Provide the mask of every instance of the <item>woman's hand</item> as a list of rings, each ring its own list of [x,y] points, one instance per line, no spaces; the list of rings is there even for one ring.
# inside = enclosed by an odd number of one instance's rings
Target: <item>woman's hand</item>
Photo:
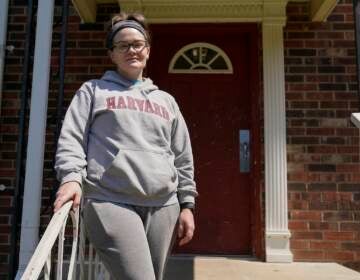
[[[188,243],[192,240],[194,233],[195,228],[193,212],[189,209],[185,208],[186,209],[182,209],[179,218],[178,235],[179,239],[180,237],[179,246],[181,246]]]
[[[82,191],[79,183],[74,181],[70,181],[60,186],[60,187],[56,194],[56,199],[54,203],[54,212],[58,211],[61,207],[64,204],[70,200],[73,200],[73,209],[76,209],[80,204],[81,197],[82,195]]]

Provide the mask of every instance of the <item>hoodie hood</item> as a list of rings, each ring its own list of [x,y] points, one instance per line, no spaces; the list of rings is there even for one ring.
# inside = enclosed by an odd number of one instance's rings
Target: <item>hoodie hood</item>
[[[120,75],[115,71],[106,71],[102,77],[101,76],[101,80],[114,83],[117,84],[126,89],[129,88],[138,88],[143,92],[147,94],[148,94],[153,91],[158,90],[157,86],[153,84],[153,81],[149,78],[142,78],[144,79],[140,82],[136,83]]]

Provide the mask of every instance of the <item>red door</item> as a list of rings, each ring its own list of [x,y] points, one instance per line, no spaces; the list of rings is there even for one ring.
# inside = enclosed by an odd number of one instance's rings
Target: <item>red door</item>
[[[250,51],[249,32],[245,32],[239,25],[223,25],[185,24],[183,25],[155,25],[151,27],[152,35],[152,45],[148,71],[149,75],[160,88],[167,91],[175,97],[187,123],[191,138],[195,163],[195,177],[199,194],[196,206],[196,235],[190,244],[175,250],[182,253],[219,254],[251,254],[252,250],[251,229],[251,180],[254,173],[240,171],[240,144],[239,136],[240,130],[252,132],[252,104],[250,81]],[[233,68],[233,74],[207,73],[195,73],[201,66],[188,73],[169,73],[169,65],[175,54],[185,46],[193,43],[208,44],[215,46],[223,51],[221,55],[228,56]],[[254,144],[249,143],[251,148]]]

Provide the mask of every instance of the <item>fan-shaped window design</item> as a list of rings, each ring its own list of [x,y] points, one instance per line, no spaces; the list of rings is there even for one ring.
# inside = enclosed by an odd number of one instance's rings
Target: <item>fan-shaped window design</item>
[[[230,60],[226,53],[216,46],[211,44],[199,42],[187,45],[182,48],[175,54],[170,63],[169,68],[169,73],[186,73],[215,74],[233,74],[233,68]]]

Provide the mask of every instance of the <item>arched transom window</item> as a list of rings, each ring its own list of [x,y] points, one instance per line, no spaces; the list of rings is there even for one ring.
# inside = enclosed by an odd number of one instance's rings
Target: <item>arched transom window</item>
[[[231,62],[229,58],[223,50],[216,46],[212,44],[201,42],[197,42],[185,46],[178,51],[174,56],[171,61],[169,65],[169,73],[187,73],[192,74],[196,73],[203,74],[233,74],[233,68]]]

